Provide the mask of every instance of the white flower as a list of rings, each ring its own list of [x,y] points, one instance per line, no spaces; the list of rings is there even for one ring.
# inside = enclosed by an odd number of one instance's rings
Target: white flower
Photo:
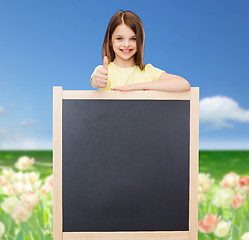
[[[0,224],[0,239],[1,239],[3,234],[5,230],[5,226],[1,221]]]
[[[206,192],[214,182],[214,179],[210,179],[210,174],[199,173],[198,178],[198,182],[199,188],[202,188],[197,190],[200,192],[202,192],[202,191]]]
[[[227,174],[223,177],[223,178],[221,183],[220,184],[223,188],[227,188],[227,187],[231,188],[236,187],[237,184],[240,178],[239,175],[235,174],[237,173],[231,172]]]
[[[15,210],[12,214],[12,217],[15,221],[20,222],[24,222],[26,221],[31,217],[32,213],[32,208],[30,208],[29,204],[27,202],[23,201],[21,201],[17,206]]]
[[[21,156],[15,164],[15,167],[21,170],[26,170],[30,168],[34,162],[34,158],[30,158],[27,156],[22,156],[22,158]]]
[[[38,196],[35,192],[30,192],[32,193],[29,193],[22,195],[22,202],[25,202],[28,209],[32,209],[35,205],[36,206],[39,201],[40,200]]]
[[[229,231],[231,225],[230,221],[229,223],[224,221],[220,221],[217,226],[215,232],[214,230],[215,235],[219,237],[223,237],[227,235]]]
[[[12,169],[3,169],[2,172],[3,177],[7,180],[10,180],[13,176],[15,173]]]
[[[33,188],[31,184],[30,183],[26,183],[24,186],[22,194],[23,193],[28,193],[33,191]]]
[[[1,205],[2,208],[5,212],[10,214],[14,212],[15,209],[20,201],[15,197],[10,197],[6,199],[5,199],[3,203]]]
[[[249,232],[245,232],[247,233],[244,233],[241,239],[244,240],[249,240]]]
[[[33,189],[35,190],[39,189],[41,185],[41,181],[35,181],[37,182],[33,183]]]
[[[24,184],[25,180],[25,174],[22,172],[18,172],[14,174],[12,180],[12,181],[17,182],[23,182]]]
[[[2,189],[5,194],[9,195],[14,194],[13,192],[12,185],[7,185],[9,186],[4,186]]]
[[[34,172],[30,172],[28,175],[29,181],[32,183],[34,183],[39,180],[39,175],[41,174]]]
[[[235,195],[234,191],[230,188],[226,188],[219,190],[216,194],[214,201],[213,199],[213,204],[224,207],[229,207],[227,208],[231,207],[234,199]]]
[[[198,203],[199,203],[203,202],[206,198],[204,194],[202,193],[198,193]]]
[[[20,195],[24,192],[25,188],[25,185],[21,182],[15,182],[12,186],[12,192],[16,195]]]

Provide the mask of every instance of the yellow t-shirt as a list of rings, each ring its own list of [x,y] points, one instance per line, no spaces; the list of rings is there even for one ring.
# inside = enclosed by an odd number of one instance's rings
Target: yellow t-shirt
[[[150,64],[146,64],[145,66],[145,70],[141,71],[139,67],[135,65],[134,67],[128,68],[121,68],[112,62],[111,61],[108,65],[108,81],[107,86],[103,88],[99,88],[99,90],[109,90],[112,88],[124,85],[127,85],[135,83],[139,83],[155,81],[159,80],[161,74],[166,71],[164,71],[155,67]],[[103,67],[103,65],[98,65],[95,69],[91,76],[91,85],[95,88],[92,83],[92,77],[94,73],[95,73],[97,69]]]

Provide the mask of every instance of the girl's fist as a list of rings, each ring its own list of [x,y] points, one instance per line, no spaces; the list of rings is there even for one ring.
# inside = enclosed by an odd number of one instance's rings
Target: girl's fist
[[[97,88],[103,88],[107,86],[108,78],[108,60],[107,56],[104,56],[103,61],[103,67],[96,70],[96,73],[93,75],[92,80],[92,84]]]

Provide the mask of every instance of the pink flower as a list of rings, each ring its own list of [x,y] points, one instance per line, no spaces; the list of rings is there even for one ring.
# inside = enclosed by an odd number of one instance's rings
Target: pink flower
[[[238,182],[239,187],[240,186],[244,186],[249,185],[249,177],[247,176],[244,176],[240,177],[240,178]]]
[[[233,201],[232,206],[232,207],[236,209],[241,207],[242,206],[244,202],[246,197],[245,196],[243,197],[239,194],[241,193],[236,193],[236,194]]]
[[[3,186],[7,186],[9,183],[10,182],[6,180],[5,177],[0,176],[0,184]]]
[[[200,232],[207,233],[209,233],[214,232],[221,217],[217,218],[215,215],[211,214],[207,214],[204,218],[203,220],[200,220],[198,225]]]

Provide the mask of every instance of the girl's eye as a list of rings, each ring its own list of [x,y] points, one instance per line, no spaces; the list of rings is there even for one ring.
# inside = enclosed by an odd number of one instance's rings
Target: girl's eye
[[[115,39],[120,40],[123,38],[120,37]],[[132,38],[132,40],[136,40],[136,38]]]

